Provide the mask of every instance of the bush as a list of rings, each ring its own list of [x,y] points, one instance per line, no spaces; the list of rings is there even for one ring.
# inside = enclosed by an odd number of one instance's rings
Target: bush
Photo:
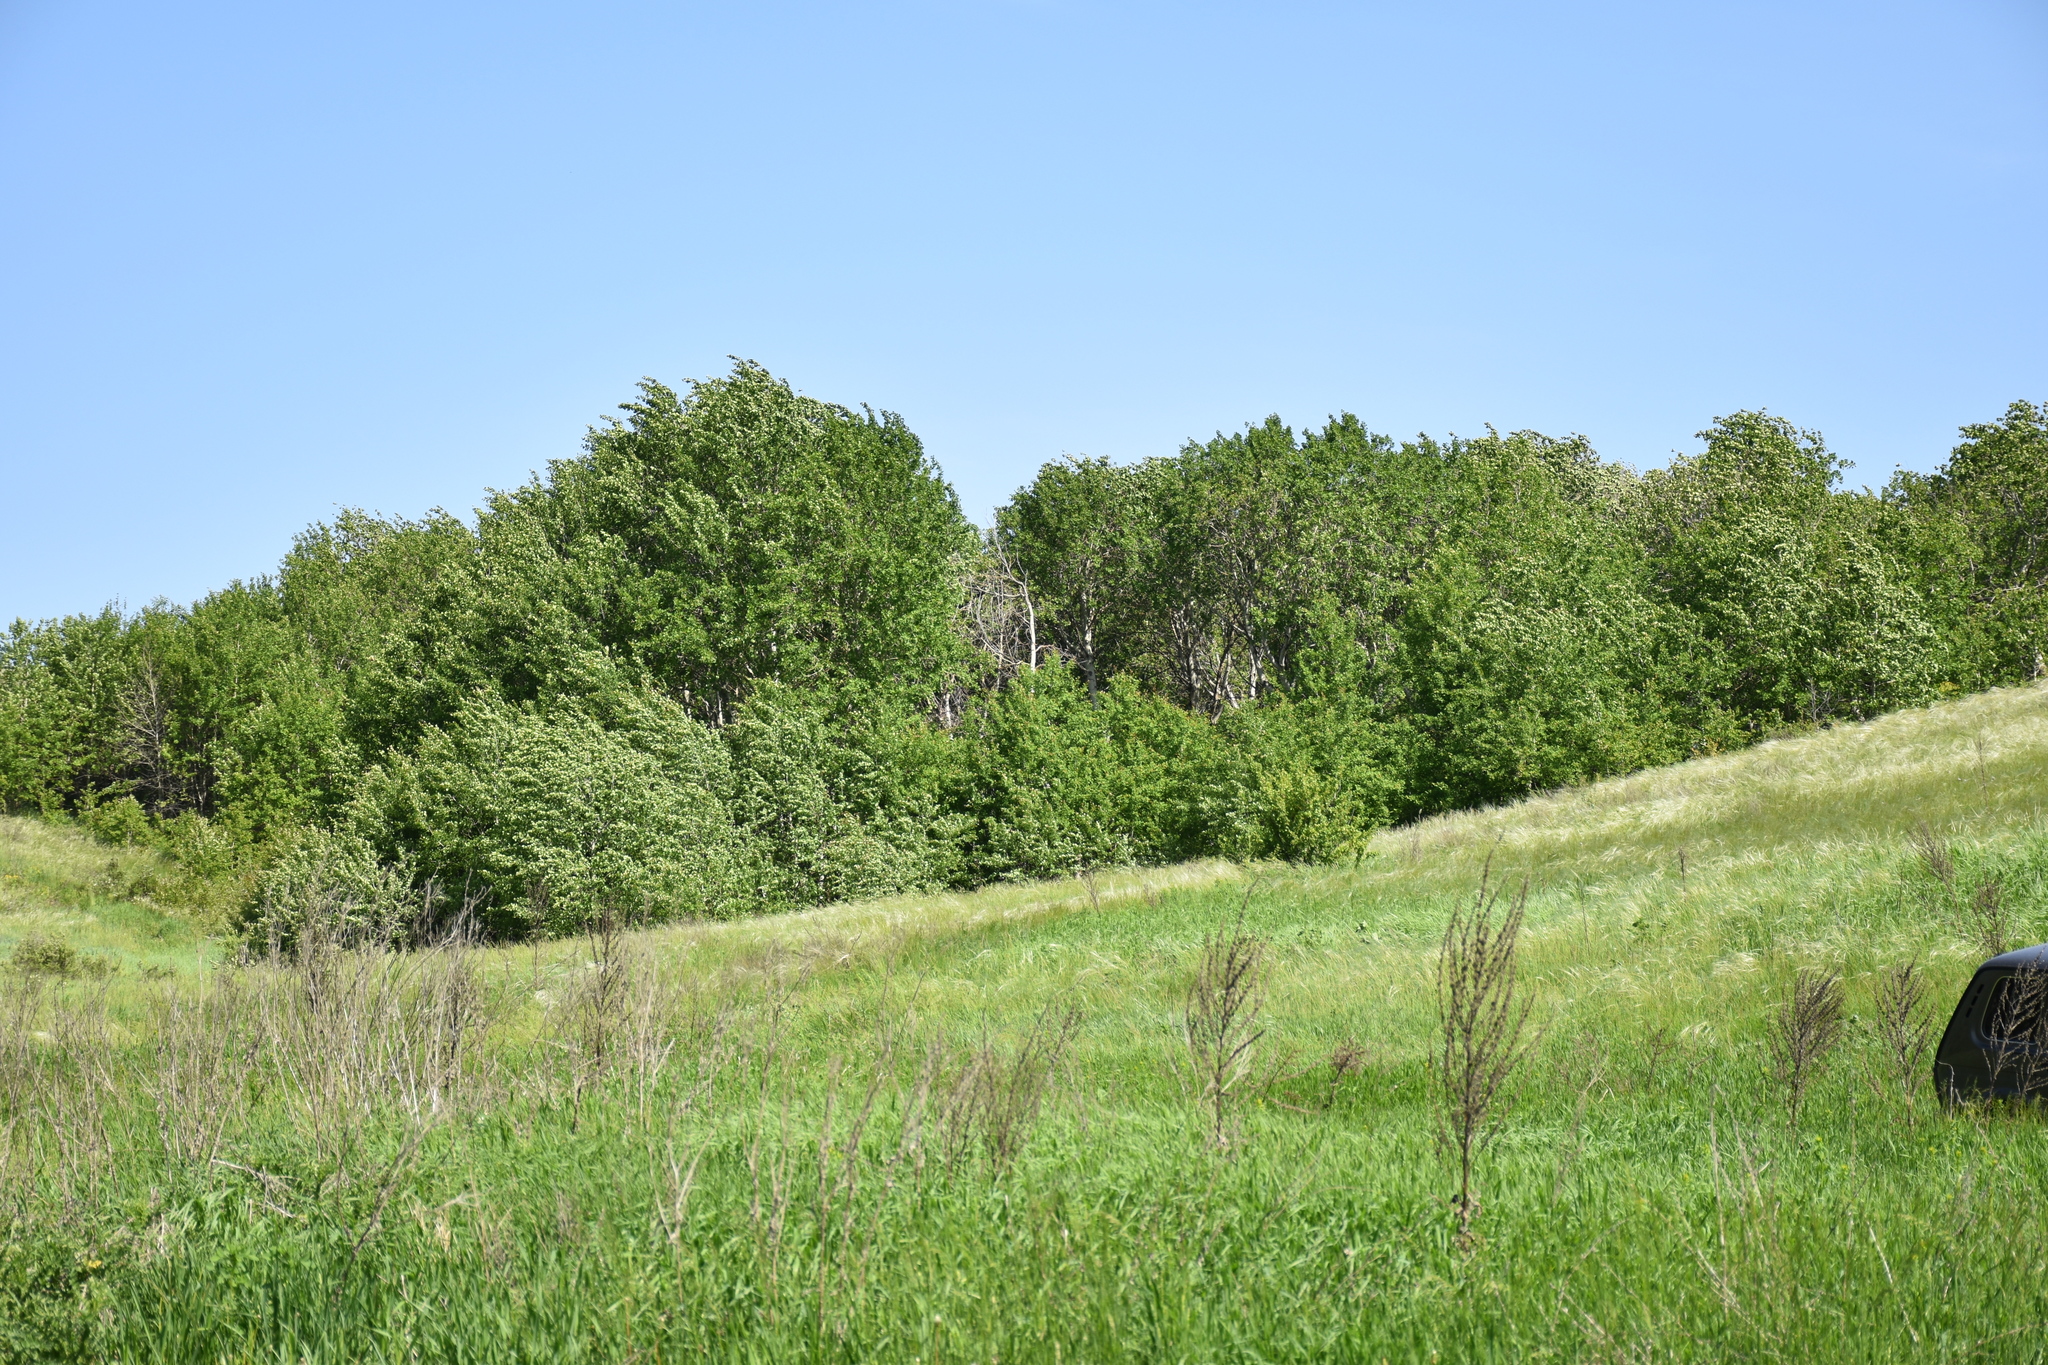
[[[1275,858],[1292,862],[1326,862],[1357,855],[1373,832],[1387,824],[1400,787],[1392,762],[1393,740],[1364,699],[1355,695],[1294,701],[1282,696],[1227,715],[1219,725],[1226,755],[1212,784],[1215,806],[1210,840],[1216,852],[1239,859]]]
[[[41,934],[32,933],[16,943],[10,958],[11,965],[21,973],[67,977],[77,973],[80,963],[79,954],[70,944]]]
[[[131,795],[123,795],[113,800],[81,805],[78,816],[79,824],[99,842],[118,847],[136,847],[151,843],[153,831],[149,816],[141,804]]]
[[[0,1359],[12,1361],[92,1361],[106,1358],[106,1335],[115,1318],[119,1277],[132,1261],[132,1254],[118,1237],[96,1236],[82,1228],[15,1222],[0,1245]]]
[[[32,933],[18,942],[11,955],[10,965],[21,973],[65,977],[81,975],[93,978],[104,978],[119,970],[118,963],[109,957],[80,953],[69,944],[42,934]]]
[[[401,866],[382,864],[368,841],[355,834],[311,828],[292,835],[259,880],[256,900],[244,922],[245,932],[276,950],[296,947],[310,931],[345,943],[394,941],[407,935],[430,908],[415,895]]]
[[[479,697],[466,703],[452,728],[431,728],[415,754],[391,753],[368,774],[347,826],[387,863],[411,865],[416,891],[434,887],[445,903],[472,902],[485,926],[503,935],[571,932],[601,911],[640,921],[731,913],[741,890],[744,852],[724,808],[730,768],[716,738],[659,698],[638,701],[626,718],[632,728],[612,731],[579,710],[550,715]]]
[[[171,868],[152,876],[145,892],[161,903],[204,912],[202,918],[226,920],[256,895],[259,860],[263,853],[246,826],[234,822],[210,820],[193,810],[156,824],[154,843],[171,861]],[[274,836],[288,844],[293,832],[282,829]]]
[[[1092,703],[1072,668],[1056,663],[1021,676],[993,699],[980,719],[972,798],[979,825],[974,870],[982,877],[1039,877],[1065,874],[1090,867],[1171,861],[1211,851],[1203,780],[1214,770],[1216,734],[1212,724],[1165,701],[1142,695],[1128,678],[1119,678]]]
[[[723,735],[733,759],[732,818],[747,841],[756,895],[763,908],[779,909],[951,884],[959,879],[963,839],[972,821],[945,810],[946,785],[955,768],[954,742],[880,698],[859,693],[840,698],[840,716],[829,715],[819,700],[770,683],[757,691]]]

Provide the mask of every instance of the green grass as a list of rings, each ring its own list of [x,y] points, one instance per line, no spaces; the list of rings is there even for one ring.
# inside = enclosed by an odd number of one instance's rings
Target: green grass
[[[81,955],[130,973],[196,970],[204,960],[206,937],[189,918],[157,908],[136,892],[174,878],[167,859],[153,849],[104,846],[71,829],[28,818],[0,816],[0,957],[10,956],[22,939],[38,937],[66,941]]]
[[[2048,1350],[2048,1130],[2010,1107],[1942,1113],[1924,1075],[1901,1095],[1870,1031],[1872,974],[1912,957],[1929,967],[1937,1026],[1981,954],[1910,842],[1922,825],[1953,843],[1964,890],[1996,878],[2027,942],[2048,937],[2048,690],[2016,688],[1385,834],[1354,869],[1194,865],[630,934],[609,953],[589,942],[236,968],[174,918],[114,898],[113,854],[29,821],[0,826],[0,936],[64,932],[123,968],[105,979],[9,976],[0,1003],[0,1082],[11,1227],[0,1261],[0,1347],[25,1357],[167,1360],[1442,1360],[2038,1360]],[[1523,968],[1541,1034],[1479,1173],[1478,1239],[1460,1245],[1430,1100],[1435,945],[1488,866],[1495,881],[1529,892]],[[1261,1070],[1217,1147],[1191,1096],[1178,1014],[1204,935],[1240,911],[1271,946]],[[1761,1041],[1795,971],[1842,972],[1853,1019],[1794,1129]],[[1072,1007],[1081,1021],[1013,1160],[991,1159],[961,1082],[977,1053],[1010,1068],[1035,1027]],[[1340,1078],[1328,1059],[1350,1041],[1365,1065]]]

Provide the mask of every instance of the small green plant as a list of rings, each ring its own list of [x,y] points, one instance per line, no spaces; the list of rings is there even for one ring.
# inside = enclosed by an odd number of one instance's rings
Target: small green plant
[[[27,974],[67,977],[76,974],[80,968],[80,956],[70,944],[39,933],[32,933],[18,942],[12,952],[10,961],[15,970]]]

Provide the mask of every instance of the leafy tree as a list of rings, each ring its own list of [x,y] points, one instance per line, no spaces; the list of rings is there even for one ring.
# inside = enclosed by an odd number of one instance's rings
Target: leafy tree
[[[275,578],[237,582],[196,602],[19,624],[0,639],[0,803],[80,821],[109,842],[157,841],[210,890],[193,903],[240,897],[259,933],[291,936],[310,907],[369,928],[470,904],[498,934],[569,931],[604,909],[651,918],[774,910],[857,896],[1195,856],[1321,860],[1354,856],[1385,822],[1581,781],[2048,670],[2048,411],[2026,403],[1971,428],[1935,475],[1899,474],[1880,497],[1841,488],[1842,464],[1817,436],[1760,411],[1719,418],[1694,452],[1647,476],[1601,460],[1584,439],[1527,432],[1395,442],[1345,414],[1300,435],[1275,418],[1128,468],[1091,458],[1048,463],[978,535],[901,419],[807,400],[755,364],[677,392],[651,382],[572,459],[487,502],[472,525],[440,511],[414,522],[348,511],[298,537]]]
[[[493,599],[481,568],[479,538],[460,519],[439,510],[418,521],[384,519],[347,509],[330,524],[316,524],[296,539],[282,566],[278,582],[286,616],[311,657],[334,677],[346,696],[345,727],[350,742],[367,755],[411,743],[429,725],[449,723],[478,687],[496,688],[508,642],[493,637],[488,627],[511,623],[486,620],[484,606]]]
[[[686,397],[648,380],[623,420],[591,432],[583,458],[551,464],[548,479],[493,499],[480,524],[486,571],[534,586],[530,623],[557,659],[529,664],[526,688],[543,689],[558,667],[561,647],[578,638],[635,666],[698,717],[718,726],[731,721],[748,692],[764,679],[806,688],[848,679],[917,692],[945,672],[959,647],[952,621],[961,597],[954,561],[974,540],[951,491],[899,417],[860,414],[800,396],[753,363],[740,363],[728,378],[695,383]]]
[[[1075,662],[1093,703],[1111,667],[1127,661],[1114,648],[1132,637],[1129,609],[1152,550],[1151,511],[1138,474],[1098,458],[1071,458],[1043,466],[1033,484],[1019,491],[997,515],[996,535],[999,549],[1015,560],[1037,601],[1037,628],[1063,656]]]
[[[2014,681],[2048,672],[2048,405],[2014,402],[2000,421],[1965,426],[1948,462],[1931,476],[1900,472],[1887,490],[1887,500],[1904,511],[1912,525],[1906,552],[1915,556],[1927,595],[1938,601],[1947,595],[1957,608],[1940,624],[1959,675],[1976,685]]]
[[[1649,478],[1646,493],[1647,538],[1654,584],[1664,601],[1696,621],[1709,652],[1696,663],[1709,671],[1708,686],[1761,730],[1792,722],[1861,717],[1931,695],[1939,669],[1934,629],[1908,574],[1887,554],[1876,524],[1882,510],[1875,498],[1835,492],[1842,464],[1815,435],[1761,413],[1738,413],[1700,434],[1708,448]]]
[[[33,809],[52,815],[91,799],[118,782],[125,760],[119,714],[128,668],[124,621],[113,609],[35,626],[17,620],[0,645],[0,799],[8,809]]]

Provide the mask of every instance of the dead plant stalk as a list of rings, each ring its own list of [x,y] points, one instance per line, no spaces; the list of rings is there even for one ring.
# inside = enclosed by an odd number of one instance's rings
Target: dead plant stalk
[[[1246,929],[1245,906],[1241,906],[1235,920],[1208,936],[1184,1008],[1184,1034],[1210,1121],[1211,1139],[1220,1148],[1228,1143],[1230,1109],[1242,1082],[1251,1071],[1255,1049],[1265,1031],[1261,1021],[1266,995],[1265,940]]]
[[[1913,960],[1892,967],[1880,975],[1874,991],[1874,1005],[1877,1033],[1886,1053],[1902,1099],[1910,1101],[1933,1037],[1934,1020],[1921,1009],[1927,988],[1926,975]]]
[[[1435,1060],[1440,1139],[1458,1166],[1458,1192],[1454,1202],[1461,1241],[1469,1245],[1481,1205],[1474,1186],[1476,1158],[1495,1132],[1506,1103],[1508,1084],[1533,1042],[1527,1027],[1531,1003],[1518,989],[1518,951],[1527,893],[1526,881],[1503,911],[1501,892],[1490,884],[1490,866],[1471,904],[1454,912],[1447,926],[1437,964],[1437,998],[1440,1026],[1440,1052]]]
[[[1782,1000],[1774,1014],[1766,1041],[1774,1073],[1786,1097],[1789,1126],[1797,1126],[1810,1086],[1843,1035],[1845,998],[1840,978],[1830,973],[1799,971],[1795,976],[1790,994]]]

